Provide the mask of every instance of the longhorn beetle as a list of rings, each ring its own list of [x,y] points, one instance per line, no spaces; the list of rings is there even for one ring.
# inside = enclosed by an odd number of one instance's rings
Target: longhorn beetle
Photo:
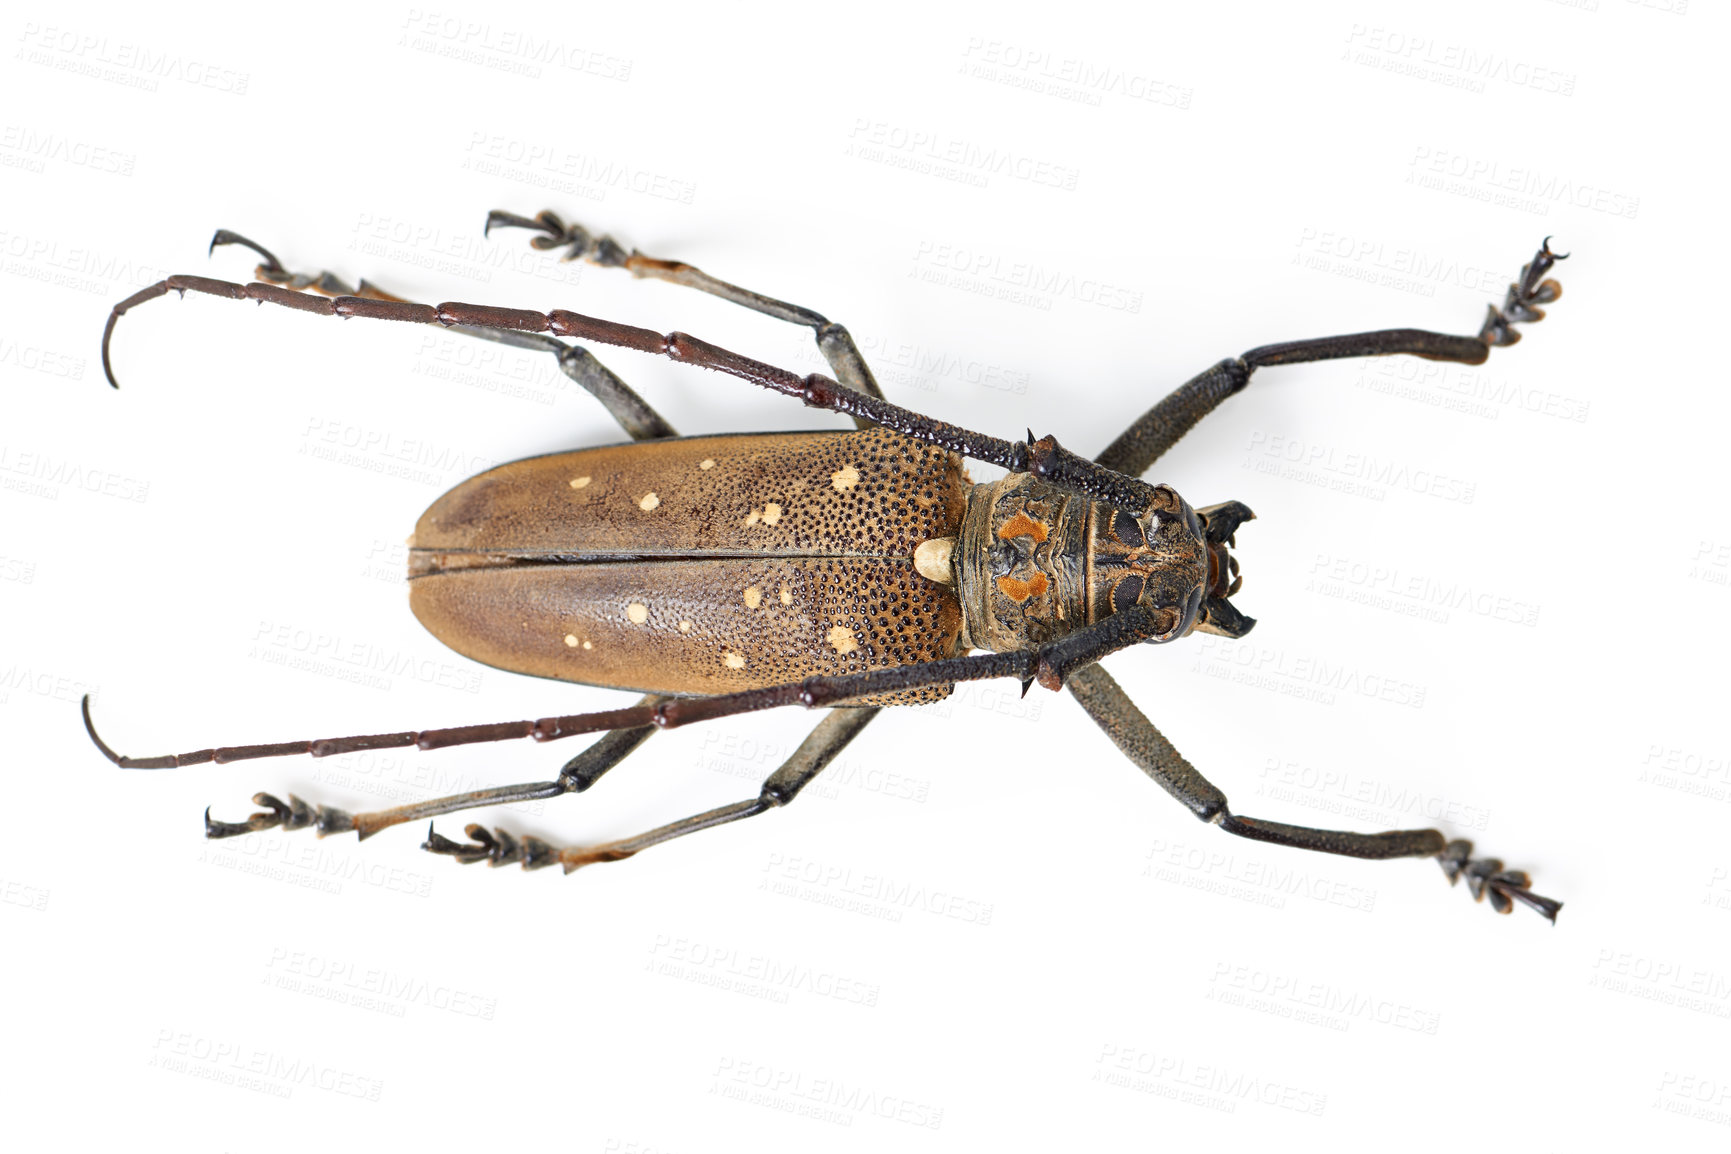
[[[832,708],[754,797],[608,844],[568,849],[472,823],[462,844],[430,830],[422,848],[463,861],[574,869],[787,805],[885,706],[941,700],[960,681],[1004,677],[1069,691],[1127,757],[1201,819],[1244,838],[1360,858],[1432,857],[1502,914],[1519,901],[1553,921],[1562,903],[1531,893],[1528,877],[1433,829],[1364,833],[1314,829],[1241,816],[1150,722],[1097,661],[1132,644],[1169,642],[1195,631],[1242,638],[1255,623],[1231,602],[1240,585],[1234,532],[1254,514],[1237,500],[1195,509],[1171,487],[1138,479],[1186,432],[1263,368],[1339,358],[1400,354],[1477,365],[1560,296],[1548,239],[1474,337],[1403,328],[1265,345],[1207,368],[1152,407],[1092,461],[1061,448],[1052,436],[1010,442],[960,428],[887,402],[847,330],[817,313],[718,280],[685,263],[654,259],[544,211],[533,219],[495,210],[486,226],[531,229],[534,247],[694,288],[812,331],[835,376],[793,374],[678,332],[665,334],[560,310],[547,313],[463,303],[415,304],[366,283],[289,272],[268,249],[224,229],[210,243],[247,247],[260,258],[253,284],[172,275],[115,305],[103,336],[102,361],[111,386],[110,340],[121,315],[170,291],[191,291],[315,313],[440,325],[467,335],[554,354],[561,370],[605,405],[632,442],[516,461],[471,478],[437,500],[418,521],[408,557],[412,611],[431,632],[457,652],[505,670],[647,694],[633,707],[528,721],[233,747],[138,759],[113,753],[82,710],[91,741],[120,768],[153,769],[299,754],[318,756],[413,745],[421,750],[515,738],[604,734],[549,782],[498,787],[362,814],[256,793],[261,812],[238,824],[204,818],[210,839],[279,827],[368,836],[400,823],[476,807],[583,792],[658,729],[785,705]],[[857,431],[683,437],[584,347],[559,338],[645,351],[734,376],[855,420]],[[974,486],[962,471],[963,456],[1006,468],[1003,480]]]

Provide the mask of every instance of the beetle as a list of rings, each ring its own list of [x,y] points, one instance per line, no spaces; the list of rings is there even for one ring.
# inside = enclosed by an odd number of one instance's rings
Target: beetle
[[[1523,903],[1553,922],[1562,903],[1531,892],[1529,877],[1432,828],[1367,834],[1294,826],[1232,813],[1223,794],[1183,757],[1097,662],[1135,643],[1167,643],[1197,631],[1242,638],[1255,623],[1232,603],[1241,583],[1234,534],[1254,514],[1237,500],[1196,508],[1169,486],[1139,479],[1185,433],[1264,368],[1328,359],[1402,354],[1473,365],[1520,338],[1513,325],[1538,321],[1562,290],[1546,273],[1562,258],[1546,241],[1472,337],[1401,328],[1265,345],[1209,367],[1153,406],[1092,461],[1062,448],[1052,436],[1009,442],[944,423],[887,401],[847,330],[815,312],[726,283],[681,262],[655,259],[544,211],[532,218],[495,210],[485,226],[528,229],[536,248],[696,289],[810,330],[834,375],[797,375],[678,332],[666,334],[561,310],[546,313],[462,303],[421,304],[328,274],[293,274],[264,246],[222,229],[209,246],[241,245],[259,256],[255,281],[245,285],[192,275],[173,275],[113,306],[102,340],[103,371],[117,389],[109,348],[120,316],[173,290],[267,303],[316,314],[440,325],[472,336],[554,354],[562,371],[600,400],[632,441],[507,463],[462,483],[436,501],[417,522],[408,557],[412,612],[457,653],[511,672],[645,693],[634,707],[528,721],[209,749],[143,759],[117,755],[96,732],[86,697],[81,710],[90,740],[120,768],[152,769],[298,754],[320,756],[411,745],[423,750],[525,737],[540,741],[601,732],[553,781],[486,789],[363,814],[258,793],[260,811],[241,823],[205,819],[207,837],[222,838],[277,827],[369,836],[393,825],[471,808],[585,791],[658,729],[788,704],[831,710],[753,799],[707,811],[628,839],[569,848],[471,823],[461,843],[430,830],[423,848],[461,861],[575,869],[786,805],[885,707],[942,699],[961,681],[1007,676],[1071,694],[1128,758],[1202,820],[1249,839],[1360,858],[1430,857],[1502,914]],[[586,349],[588,343],[628,347],[730,375],[855,419],[854,431],[678,437],[668,423]],[[974,485],[963,471],[964,456],[1006,468],[1002,480]]]

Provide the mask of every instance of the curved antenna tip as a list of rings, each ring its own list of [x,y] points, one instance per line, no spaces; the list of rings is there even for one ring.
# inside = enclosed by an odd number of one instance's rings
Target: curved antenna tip
[[[118,390],[119,386],[112,369],[110,354],[111,339],[119,317],[120,312],[112,312],[105,327],[100,350],[102,365],[105,377],[112,389]]]
[[[93,724],[90,709],[90,696],[87,692],[81,699],[81,712],[84,725],[90,739],[103,755],[116,765],[121,765],[122,759],[99,736]]]

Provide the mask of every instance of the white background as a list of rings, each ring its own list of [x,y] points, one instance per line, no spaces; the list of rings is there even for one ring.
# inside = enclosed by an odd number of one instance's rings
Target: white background
[[[1721,722],[1731,545],[1722,462],[1722,15],[1686,0],[989,9],[781,7],[229,5],[200,16],[78,3],[14,7],[3,28],[0,508],[3,1073],[9,1141],[221,1150],[515,1146],[590,1151],[1314,1147],[1723,1149],[1731,1138],[1730,751]],[[568,877],[461,867],[418,851],[419,827],[357,842],[277,832],[207,845],[200,811],[239,820],[260,788],[358,809],[554,774],[576,748],[493,747],[123,774],[89,747],[76,715],[87,689],[109,742],[130,753],[501,720],[624,704],[622,695],[482,671],[426,636],[404,605],[401,540],[439,492],[495,461],[621,439],[597,405],[536,359],[414,328],[167,297],[126,317],[114,342],[122,392],[103,384],[96,346],[110,304],[173,271],[249,280],[245,253],[203,250],[216,226],[252,235],[294,268],[366,277],[412,298],[575,310],[704,338],[804,372],[821,367],[805,333],[683,289],[529,256],[522,234],[479,235],[488,208],[566,215],[848,324],[894,399],[998,436],[1048,433],[1095,452],[1164,392],[1217,359],[1266,342],[1401,325],[1470,332],[1546,233],[1566,252],[1564,300],[1480,371],[1356,361],[1266,371],[1154,470],[1199,505],[1238,497],[1260,514],[1238,537],[1254,634],[1117,655],[1109,667],[1178,746],[1250,816],[1372,830],[1437,824],[1522,868],[1567,905],[1557,926],[1475,905],[1429,862],[1360,862],[1241,842],[1197,823],[1118,755],[1066,696],[975,685],[941,709],[884,715],[791,810]],[[584,845],[750,795],[813,719],[789,713],[661,734],[588,795],[484,816],[513,831]],[[842,426],[742,383],[621,350],[596,350],[685,433]]]

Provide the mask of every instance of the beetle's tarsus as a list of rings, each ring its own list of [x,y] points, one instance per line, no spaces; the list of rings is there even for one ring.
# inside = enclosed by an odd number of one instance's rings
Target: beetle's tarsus
[[[1454,885],[1464,877],[1475,901],[1489,900],[1495,912],[1508,914],[1516,901],[1533,909],[1553,924],[1564,903],[1532,893],[1530,887],[1530,877],[1523,871],[1505,870],[1499,858],[1471,858],[1473,843],[1464,839],[1450,842],[1438,856],[1439,863],[1450,884]]]
[[[294,812],[292,808],[271,794],[260,792],[252,796],[253,804],[265,807],[266,812],[255,813],[244,822],[238,823],[224,822],[212,820],[209,806],[205,813],[206,838],[213,839],[231,837],[289,824]],[[304,804],[291,794],[291,802],[304,808]]]
[[[217,822],[211,818],[211,807],[207,806],[204,816],[205,832],[207,839],[214,839],[235,836],[251,831],[250,823],[235,823]]]
[[[575,222],[567,224],[551,210],[544,210],[532,219],[500,210],[490,211],[482,235],[487,236],[494,226],[524,228],[543,233],[530,239],[532,247],[543,251],[561,248],[569,250],[560,258],[565,261],[582,259],[599,266],[629,268],[634,258],[643,259],[640,254],[626,249],[609,235],[592,233]]]
[[[213,235],[207,254],[212,254],[217,246],[237,245],[250,250],[259,256],[262,262],[261,269],[280,274],[286,273],[286,269],[272,252],[256,242],[244,236],[226,229],[218,229]]]
[[[487,860],[490,867],[495,867],[517,859],[519,851],[517,842],[508,832],[501,828],[496,830],[496,836],[488,834],[484,827],[476,823],[471,823],[464,829],[467,835],[486,847],[488,851]]]
[[[519,840],[502,828],[495,827],[491,833],[477,822],[465,826],[465,835],[473,840],[469,843],[460,843],[437,833],[430,822],[428,836],[421,848],[430,852],[453,857],[464,865],[486,860],[492,868],[517,862],[527,871],[553,864],[560,854],[552,846],[538,838],[526,836]]]
[[[458,856],[460,860],[465,860],[460,856],[466,847],[436,832],[435,823],[430,822],[427,836],[421,847],[425,851],[443,855]]]
[[[525,836],[519,840],[498,826],[491,832],[476,822],[465,826],[465,835],[472,840],[467,843],[458,842],[437,833],[430,822],[427,839],[421,847],[430,852],[452,857],[464,865],[485,861],[494,867],[516,862],[526,870],[534,870],[559,863],[566,875],[585,865],[599,862],[620,860],[636,852],[605,845],[588,849],[557,849],[539,838]]]
[[[1546,312],[1536,306],[1554,302],[1561,297],[1561,286],[1555,279],[1544,279],[1544,275],[1557,261],[1568,259],[1569,254],[1555,254],[1548,248],[1551,237],[1547,236],[1532,261],[1523,267],[1517,281],[1511,284],[1501,306],[1490,305],[1478,338],[1489,347],[1506,347],[1517,343],[1522,335],[1511,327],[1515,324],[1537,322],[1544,318]]]
[[[538,838],[526,836],[521,839],[522,867],[526,870],[536,870],[552,864],[558,859],[558,851],[549,844]]]
[[[331,834],[354,831],[358,833],[360,840],[364,840],[375,831],[369,830],[357,830],[354,822],[353,815],[342,809],[320,805],[315,809],[315,834],[322,838]]]
[[[354,830],[353,817],[345,811],[321,805],[313,806],[291,793],[286,804],[273,795],[261,792],[252,796],[254,804],[264,807],[267,812],[255,813],[244,822],[235,823],[213,820],[208,806],[204,816],[207,839],[231,837],[278,827],[291,831],[311,827],[319,837]]]

